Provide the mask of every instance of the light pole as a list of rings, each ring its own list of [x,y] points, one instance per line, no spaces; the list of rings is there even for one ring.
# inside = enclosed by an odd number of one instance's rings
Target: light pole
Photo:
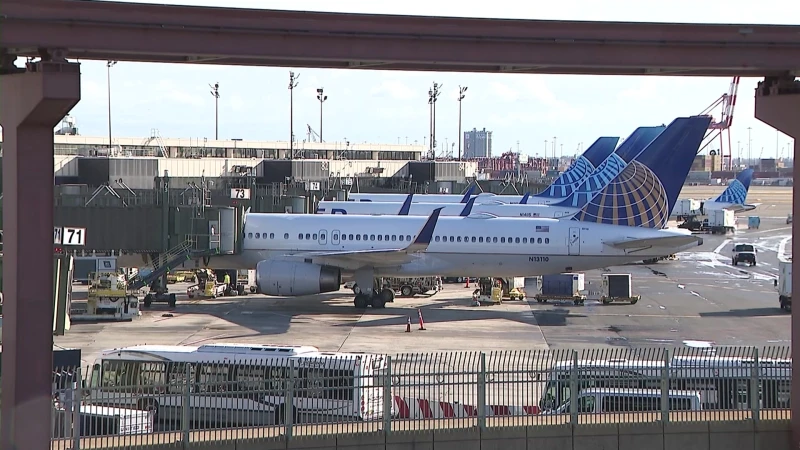
[[[458,160],[460,161],[462,157],[462,101],[465,97],[465,93],[469,87],[464,86],[464,87],[459,86],[459,93],[458,100],[459,104],[458,127]]]
[[[215,140],[218,140],[218,102],[220,97],[219,90],[219,82],[217,82],[213,85],[209,85],[211,89],[210,93],[215,99]]]
[[[327,100],[327,96],[323,94],[323,88],[318,88],[317,91],[317,99],[319,100],[320,104],[320,120],[319,133],[320,143],[324,142],[323,141],[322,136],[322,129],[323,107],[323,103]]]
[[[110,151],[112,147],[112,136],[111,113],[111,89],[110,72],[110,68],[117,64],[117,61],[108,60],[107,63],[107,79],[108,101],[108,139],[109,137],[108,146]]]
[[[430,158],[435,160],[436,136],[436,109],[435,105],[438,98],[441,92],[442,84],[435,83],[434,81],[432,89],[429,90],[429,103],[431,107],[431,128],[430,151]]]
[[[299,78],[300,74],[295,75],[294,71],[290,71],[289,76],[289,83],[288,88],[290,91],[290,137],[289,142],[290,146],[289,153],[290,158],[293,159],[294,158],[293,147],[293,90],[299,83]]]
[[[747,167],[751,167],[752,162],[751,161],[751,147],[752,143],[751,136],[751,127],[747,127],[748,133],[748,158]]]

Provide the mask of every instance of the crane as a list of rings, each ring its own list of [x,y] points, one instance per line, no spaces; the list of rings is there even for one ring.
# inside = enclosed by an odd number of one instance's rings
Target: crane
[[[702,115],[709,115],[713,117],[698,153],[710,145],[715,139],[719,138],[720,152],[722,159],[722,170],[726,170],[726,158],[727,160],[727,170],[733,170],[733,166],[732,151],[730,133],[739,85],[740,77],[733,77],[728,93],[725,93],[699,114]],[[713,110],[720,107],[721,111],[718,120],[714,117]],[[727,147],[725,144],[723,137],[723,133],[727,134]]]
[[[307,125],[307,142],[316,142],[320,141],[321,142],[319,134],[308,124]]]

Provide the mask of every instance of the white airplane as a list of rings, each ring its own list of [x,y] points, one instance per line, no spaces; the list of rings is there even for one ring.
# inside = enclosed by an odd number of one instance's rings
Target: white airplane
[[[569,196],[558,203],[548,205],[540,204],[532,204],[523,200],[518,203],[482,202],[475,197],[471,198],[466,205],[449,203],[414,203],[410,194],[402,205],[395,202],[359,202],[321,201],[316,213],[333,214],[354,214],[429,215],[437,208],[442,208],[441,216],[466,216],[477,213],[493,214],[500,217],[560,218],[576,214],[594,195],[610,183],[633,159],[651,168],[673,156],[679,157],[677,162],[676,173],[687,172],[701,143],[703,138],[703,133],[709,124],[709,118],[699,118],[676,119],[664,132],[664,127],[654,127],[651,133],[649,128],[639,128],[620,148],[610,159],[615,162],[608,164],[603,164],[576,189],[571,189]],[[651,138],[656,137],[649,145],[643,144],[636,134],[642,135],[642,130],[646,131],[645,143]],[[687,140],[687,134],[695,136]]]
[[[570,219],[537,219],[499,218],[485,213],[464,217],[440,217],[441,209],[436,209],[431,216],[397,216],[315,215],[246,213],[240,254],[207,257],[201,263],[209,268],[256,268],[256,281],[259,293],[278,296],[298,296],[337,291],[344,275],[352,274],[360,290],[353,301],[358,309],[371,305],[379,309],[394,298],[392,290],[375,290],[375,276],[461,276],[466,273],[476,276],[512,277],[590,270],[676,253],[702,244],[702,239],[685,230],[664,228],[679,193],[686,174],[676,173],[671,164],[662,164],[651,170],[636,160]]]
[[[620,137],[600,137],[566,170],[556,179],[546,191],[561,192],[570,187],[574,187],[591,174],[595,169],[599,165],[613,153]],[[446,194],[422,194],[414,197],[414,203],[466,203],[472,196],[474,185],[472,185],[464,195]],[[350,193],[347,201],[362,202],[404,202],[408,194],[392,194]],[[529,198],[529,194],[521,195],[505,195],[489,193],[481,193],[474,196],[478,198],[477,203],[496,201],[507,203],[518,203]],[[561,196],[565,197],[570,194],[568,192]]]
[[[736,179],[733,180],[722,194],[715,198],[701,202],[701,211],[706,214],[710,211],[726,209],[732,210],[736,213],[750,211],[756,208],[761,203],[751,204],[745,203],[749,189],[754,173],[753,169],[748,168],[739,173]]]

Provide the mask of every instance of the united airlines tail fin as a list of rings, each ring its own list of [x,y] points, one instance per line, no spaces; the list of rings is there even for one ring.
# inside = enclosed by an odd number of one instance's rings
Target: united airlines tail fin
[[[467,203],[475,189],[475,185],[473,184],[468,188],[461,200],[460,203]]]
[[[555,204],[562,207],[581,208],[601,190],[623,171],[626,166],[656,139],[662,134],[666,127],[662,126],[654,127],[638,127],[619,147],[616,151],[607,158],[585,179],[563,200]]]
[[[398,214],[399,215],[403,216],[404,215],[408,215],[409,213],[414,193],[410,193],[402,205]]]
[[[469,199],[464,208],[460,214],[460,216],[465,217],[469,216],[470,215],[477,197],[474,197]]]
[[[531,194],[528,192],[526,192],[523,196],[519,203],[520,204],[527,204],[527,202]]]
[[[741,172],[739,174],[735,180],[733,180],[724,192],[713,201],[723,203],[729,203],[737,205],[744,205],[754,173],[753,169],[748,168]]]
[[[710,123],[710,115],[675,119],[642,154],[633,161],[616,177],[587,203],[571,220],[619,225],[653,228],[664,228]]]
[[[572,166],[565,171],[547,188],[543,191],[533,196],[537,197],[560,198],[569,196],[575,188],[581,184],[595,169],[599,165],[613,153],[619,140],[619,137],[600,137],[576,160]]]

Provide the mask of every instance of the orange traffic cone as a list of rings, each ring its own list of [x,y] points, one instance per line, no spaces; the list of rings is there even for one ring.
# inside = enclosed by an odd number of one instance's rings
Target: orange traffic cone
[[[412,332],[411,331],[411,319],[409,315],[407,318],[407,324],[405,332],[408,333]]]
[[[419,323],[419,330],[423,331],[425,330],[424,326],[424,322],[423,317],[421,311],[421,309],[418,309]]]

